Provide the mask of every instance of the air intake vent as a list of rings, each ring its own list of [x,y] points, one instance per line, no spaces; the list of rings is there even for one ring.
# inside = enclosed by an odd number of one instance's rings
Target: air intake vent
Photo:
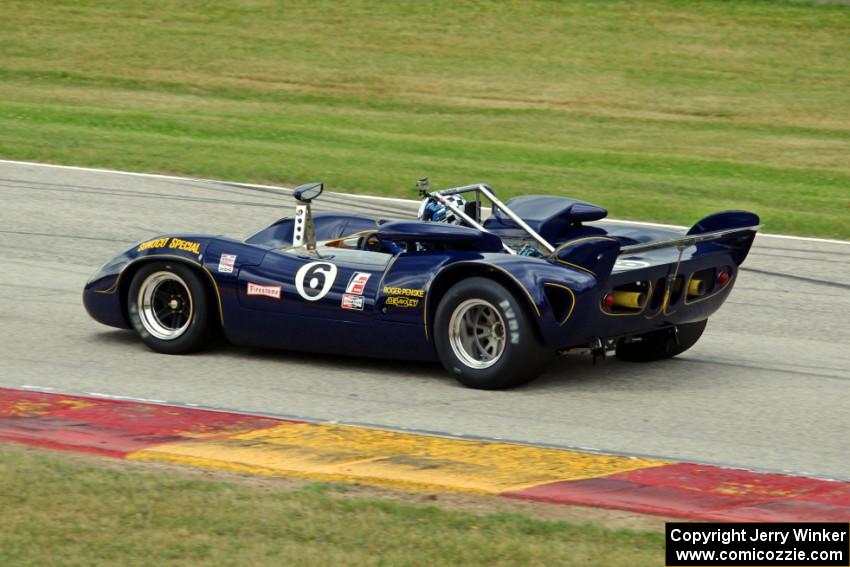
[[[574,296],[572,291],[565,286],[558,284],[546,283],[544,287],[547,299],[552,309],[555,319],[562,325],[568,320],[572,312],[574,305]]]

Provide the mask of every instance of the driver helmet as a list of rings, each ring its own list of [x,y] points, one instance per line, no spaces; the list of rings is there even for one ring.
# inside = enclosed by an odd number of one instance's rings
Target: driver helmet
[[[461,224],[463,221],[450,208],[435,200],[429,198],[424,202],[420,208],[419,215],[420,220],[439,222],[450,224]],[[443,198],[458,208],[463,211],[467,202],[459,195],[451,195]]]

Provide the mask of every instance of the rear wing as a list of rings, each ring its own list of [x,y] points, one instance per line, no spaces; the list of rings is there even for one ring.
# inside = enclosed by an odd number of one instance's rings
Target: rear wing
[[[704,242],[724,240],[730,242],[737,240],[737,236],[744,237],[755,234],[762,226],[757,215],[748,211],[733,210],[716,213],[708,216],[699,221],[689,230],[685,236],[675,238],[624,246],[621,250],[621,254],[633,254],[666,248],[676,248],[682,250],[690,246]]]
[[[750,226],[724,229],[693,235],[687,235],[683,237],[638,244],[625,246],[621,247],[618,255],[634,254],[666,248],[675,248],[681,251],[691,246],[704,242],[727,239],[733,235],[743,235],[746,233],[756,233],[763,225],[759,224]]]
[[[666,249],[675,249],[678,253],[677,259],[670,263],[680,264],[687,248],[705,243],[714,242],[724,251],[730,254],[737,265],[741,265],[748,253],[756,233],[761,227],[758,216],[748,211],[724,211],[706,217],[694,225],[684,236],[622,246],[618,240],[610,236],[596,236],[581,238],[567,242],[557,248],[550,256],[553,261],[569,265],[592,273],[599,278],[611,273],[618,258],[625,256],[639,256],[646,253]]]

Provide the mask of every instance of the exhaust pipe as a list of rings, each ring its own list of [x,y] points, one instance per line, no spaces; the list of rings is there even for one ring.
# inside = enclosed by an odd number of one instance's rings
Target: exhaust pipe
[[[706,285],[705,281],[697,279],[691,279],[688,284],[688,288],[687,290],[688,296],[701,296],[705,295],[706,291]]]
[[[621,308],[638,309],[642,309],[646,302],[647,297],[645,293],[638,292],[614,290],[611,295],[613,296],[613,305]]]

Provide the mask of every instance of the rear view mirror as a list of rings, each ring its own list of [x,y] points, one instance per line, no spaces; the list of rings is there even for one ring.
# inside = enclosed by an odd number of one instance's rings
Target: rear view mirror
[[[319,182],[315,182],[302,185],[295,188],[293,192],[293,195],[296,200],[306,203],[308,203],[319,196],[323,191],[323,183]]]

